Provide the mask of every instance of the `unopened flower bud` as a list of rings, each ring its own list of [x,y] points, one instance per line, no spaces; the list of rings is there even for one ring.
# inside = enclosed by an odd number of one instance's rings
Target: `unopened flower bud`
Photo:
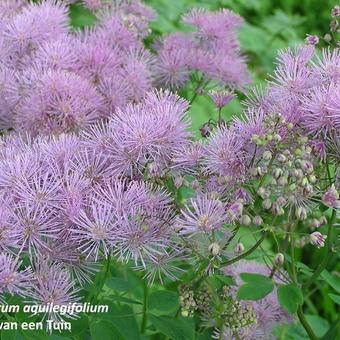
[[[294,125],[293,126],[293,122],[292,124],[291,122],[287,124],[287,127],[290,131],[292,129]]]
[[[269,151],[265,151],[263,154],[263,159],[267,161],[272,159],[272,153]]]
[[[310,174],[312,173],[314,169],[312,163],[308,161],[303,160],[301,163],[301,167],[304,172],[305,170],[305,173]]]
[[[276,203],[274,203],[272,207],[272,211],[273,215],[278,216],[282,216],[284,214],[284,210],[283,207],[280,206]]]
[[[273,135],[272,134],[268,134],[267,133],[266,138],[268,141],[272,141],[273,139]]]
[[[249,226],[251,223],[251,218],[247,215],[242,215],[241,220],[240,218],[240,222],[242,225]]]
[[[258,176],[262,176],[266,174],[267,172],[267,168],[264,166],[260,166],[262,167],[258,167],[256,168],[257,174]]]
[[[228,207],[227,214],[230,220],[233,221],[241,217],[243,210],[243,204],[240,202],[236,202],[232,204]]]
[[[283,139],[282,138],[279,134],[275,134],[273,137],[273,140],[277,142],[279,142]]]
[[[209,123],[207,123],[202,126],[201,125],[200,132],[202,137],[206,138],[210,136],[211,132],[211,128]]]
[[[330,31],[332,32],[336,32],[336,31],[338,27],[338,21],[335,19],[331,21],[330,24]]]
[[[277,180],[276,179],[272,177],[270,180],[270,185],[273,186],[277,186]]]
[[[332,9],[331,12],[331,16],[334,17],[339,17],[340,15],[340,7],[339,5],[335,5]]]
[[[264,199],[262,203],[262,207],[265,209],[270,209],[272,205],[272,203],[270,199],[269,198],[265,198],[267,199]]]
[[[309,175],[308,178],[309,182],[313,184],[315,184],[317,180],[315,175]]]
[[[332,36],[328,33],[324,35],[324,40],[329,43],[332,39]]]
[[[334,184],[333,184],[322,197],[322,202],[325,206],[336,209],[340,208],[340,204],[339,195],[338,191],[336,190]]]
[[[311,222],[311,227],[315,229],[320,227],[320,221],[318,219],[314,218],[313,218]]]
[[[284,255],[281,253],[277,253],[275,256],[274,261],[275,265],[279,267],[281,267],[284,263]]]
[[[320,220],[319,218],[320,226],[326,225],[328,222],[326,217],[325,216],[321,216]]]
[[[243,252],[245,248],[243,244],[241,243],[237,243],[235,247],[235,252],[237,253],[241,253]]]
[[[279,196],[276,201],[276,203],[280,206],[285,206],[287,202],[286,198],[282,196]]]
[[[259,216],[258,215],[253,218],[253,223],[257,226],[261,226],[263,222],[263,219]]]
[[[298,148],[294,151],[295,156],[296,156],[300,157],[302,154],[302,150]]]
[[[281,177],[280,177],[277,182],[278,182],[278,185],[282,186],[286,186],[288,183],[288,178],[285,176]]]
[[[308,184],[304,187],[303,192],[305,196],[308,196],[312,194],[314,190],[312,185]]]
[[[301,161],[302,163],[301,159],[296,159],[294,163],[294,164],[296,168],[300,168],[301,166]]]
[[[301,186],[304,187],[309,184],[308,179],[309,178],[306,177],[302,178],[301,182]]]
[[[191,183],[191,188],[195,190],[199,188],[200,186],[200,184],[198,180],[193,180]]]
[[[279,154],[277,157],[277,159],[278,161],[283,163],[284,162],[287,160],[286,156],[282,154]]]
[[[259,187],[259,190],[258,188],[257,193],[260,197],[264,199],[266,195],[266,189],[263,187]]]
[[[298,207],[296,210],[296,218],[300,220],[305,220],[307,217],[307,212],[305,208],[303,207]]]
[[[211,244],[210,244],[208,248],[209,252],[214,256],[217,256],[219,254],[221,249],[219,244],[215,242]]]
[[[253,134],[251,138],[252,142],[256,143],[257,144],[260,139],[259,135],[255,134]]]
[[[323,247],[325,245],[325,241],[327,237],[327,235],[323,235],[319,232],[313,232],[310,236],[310,243],[318,248]]]
[[[183,185],[184,179],[182,176],[176,176],[174,179],[174,184],[177,189],[179,188]]]
[[[274,169],[273,174],[272,174],[275,179],[279,179],[282,175],[283,174],[283,170],[279,168],[275,168],[277,169]]]
[[[319,37],[315,35],[310,35],[308,33],[305,39],[305,43],[308,45],[310,45],[314,46],[318,44],[319,42]]]

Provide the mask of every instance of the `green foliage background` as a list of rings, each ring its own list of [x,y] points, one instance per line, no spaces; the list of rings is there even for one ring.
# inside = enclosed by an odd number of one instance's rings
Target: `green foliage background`
[[[177,284],[166,280],[162,284],[158,283],[149,288],[145,284],[141,275],[118,263],[112,261],[105,264],[95,279],[95,284],[84,291],[84,299],[93,303],[109,304],[111,313],[103,315],[97,314],[83,315],[80,319],[73,321],[73,332],[48,335],[43,332],[1,331],[1,340],[42,339],[62,340],[73,339],[92,339],[96,340],[117,339],[135,340],[142,339],[151,339],[202,340],[212,338],[210,333],[199,329],[199,320],[179,316],[178,289]],[[186,29],[180,22],[181,15],[194,6],[203,7],[213,10],[224,7],[235,11],[245,18],[246,23],[239,33],[242,50],[248,58],[250,70],[255,84],[263,84],[269,72],[273,70],[277,50],[302,43],[306,33],[322,36],[327,32],[330,19],[330,10],[336,3],[331,0],[207,0],[146,0],[158,13],[158,19],[151,24],[153,32],[146,43],[151,43],[160,35]],[[322,280],[317,283],[318,291],[305,298],[308,309],[307,318],[317,336],[326,340],[338,338],[337,330],[332,325],[338,317],[339,298],[340,278],[332,276],[328,273],[323,273]],[[197,132],[198,128],[216,113],[209,98],[205,96],[199,96],[190,109],[193,131]],[[73,4],[71,14],[72,25],[77,28],[91,25],[94,21],[93,15],[81,6]],[[304,329],[298,324],[281,327],[277,332],[277,338],[283,340],[308,339]],[[241,107],[239,100],[235,100],[222,112],[227,120],[232,114],[239,114]],[[319,263],[323,250],[314,251],[305,262],[313,268]],[[215,286],[223,285],[223,279],[217,275],[210,279]],[[193,273],[189,271],[182,276],[183,282],[191,282]],[[254,241],[253,240],[249,237],[242,239],[246,247]],[[189,87],[184,93],[189,99],[193,94]],[[23,315],[14,315],[9,317],[20,321]],[[260,256],[256,251],[251,257]],[[270,248],[269,241],[263,247]],[[295,308],[288,301],[289,308]],[[19,303],[14,299],[11,303]]]

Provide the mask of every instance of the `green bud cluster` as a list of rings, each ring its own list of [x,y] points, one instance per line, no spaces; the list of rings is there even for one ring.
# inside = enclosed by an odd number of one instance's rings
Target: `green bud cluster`
[[[242,328],[248,327],[253,324],[257,323],[257,317],[255,312],[250,304],[243,306],[239,301],[232,299],[234,298],[229,297],[225,310],[223,313],[222,317],[225,326],[231,330],[234,334],[238,334]]]
[[[212,306],[211,307],[212,301],[212,295],[209,290],[205,287],[201,287],[197,292],[195,295],[195,298],[197,306],[197,310],[201,312],[201,313],[210,314]]]
[[[180,294],[179,301],[180,299],[181,312],[182,316],[187,317],[192,317],[194,313],[197,308],[197,304],[194,298],[194,292],[189,285],[181,285],[179,288]]]

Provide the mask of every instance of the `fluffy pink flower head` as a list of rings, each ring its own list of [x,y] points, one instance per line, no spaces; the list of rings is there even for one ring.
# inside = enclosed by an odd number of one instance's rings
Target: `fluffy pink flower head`
[[[225,210],[221,201],[213,199],[203,196],[199,196],[195,199],[191,199],[190,203],[191,207],[187,206],[185,210],[182,210],[182,214],[176,223],[179,230],[181,234],[209,233],[215,230],[219,230],[226,221],[226,214]]]
[[[243,141],[239,139],[235,132],[225,127],[222,127],[217,130],[215,134],[209,139],[209,143],[206,147],[204,155],[204,163],[206,172],[212,174],[217,174],[221,176],[229,176],[232,178],[242,178],[245,170],[245,155],[242,149],[243,147]]]
[[[219,110],[223,108],[225,106],[231,101],[235,98],[235,94],[231,91],[209,91],[209,95],[213,101],[215,105]]]
[[[100,118],[101,112],[102,98],[90,82],[72,73],[65,71],[56,70],[43,73],[38,81],[18,108],[15,118],[16,128],[20,131],[30,131],[33,135],[40,134],[57,133],[76,131],[80,128],[84,127]]]

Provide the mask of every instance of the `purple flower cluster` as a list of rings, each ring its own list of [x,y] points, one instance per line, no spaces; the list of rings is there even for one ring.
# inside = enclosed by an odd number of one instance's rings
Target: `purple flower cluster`
[[[173,251],[178,248],[174,242],[174,230],[172,226],[175,214],[174,204],[168,193],[153,183],[142,180],[144,176],[161,176],[167,169],[174,153],[178,151],[179,146],[190,142],[185,117],[187,102],[166,91],[148,93],[141,103],[128,106],[113,116],[107,125],[99,123],[82,132],[80,136],[61,134],[56,137],[40,137],[33,139],[14,134],[3,139],[0,154],[0,182],[1,198],[0,203],[1,235],[0,244],[3,260],[11,263],[3,273],[4,287],[10,293],[25,293],[36,301],[47,303],[49,293],[56,297],[54,303],[63,304],[67,300],[73,300],[75,284],[89,281],[91,275],[96,269],[95,263],[111,254],[123,261],[133,261],[137,266],[158,268],[161,257],[163,262],[174,257]],[[19,273],[17,263],[5,254],[28,255],[33,272],[33,284],[25,284],[29,270]],[[166,266],[159,266],[159,270],[166,271]],[[10,278],[11,272],[15,276],[12,283]],[[159,275],[157,270],[151,276]]]
[[[0,28],[1,62],[0,68],[1,80],[1,101],[0,124],[1,129],[14,128],[18,131],[29,132],[33,135],[42,134],[54,134],[76,131],[100,119],[106,118],[119,107],[124,107],[127,103],[140,100],[146,92],[152,89],[154,58],[143,46],[142,40],[148,32],[148,22],[154,18],[154,12],[137,1],[122,3],[118,6],[112,6],[104,12],[99,12],[96,26],[81,32],[72,32],[69,26],[69,22],[67,2],[48,0],[37,4],[18,1],[1,3],[2,22]]]
[[[215,81],[240,90],[250,79],[235,36],[242,19],[226,9],[213,13],[193,9],[182,21],[194,28],[194,32],[170,34],[155,44],[157,57],[144,47],[143,40],[149,32],[148,24],[154,17],[153,11],[138,1],[82,1],[96,14],[97,24],[83,31],[72,32],[69,27],[67,2],[47,0],[37,4],[17,0],[1,2],[0,47],[0,128],[15,130],[2,137],[0,147],[0,294],[19,294],[34,303],[63,305],[79,301],[78,292],[81,286],[90,281],[102,259],[114,257],[119,261],[132,263],[136,269],[144,269],[150,282],[165,275],[173,280],[182,268],[176,261],[183,260],[199,268],[199,274],[208,275],[230,263],[223,271],[233,276],[236,282],[228,301],[244,317],[243,324],[234,324],[235,330],[224,329],[222,335],[232,339],[236,330],[242,338],[270,338],[274,325],[290,319],[277,303],[276,291],[249,306],[234,300],[242,272],[259,273],[272,278],[276,284],[285,284],[287,275],[282,269],[285,255],[276,256],[271,269],[252,262],[237,262],[245,250],[238,233],[239,229],[249,227],[264,238],[268,230],[296,246],[325,246],[326,236],[314,230],[328,223],[328,219],[313,208],[319,203],[334,211],[339,208],[339,177],[332,180],[327,161],[340,165],[340,96],[340,54],[338,49],[327,49],[313,59],[315,42],[309,37],[308,46],[280,52],[276,69],[266,89],[249,91],[243,114],[226,122],[221,119],[221,109],[237,96],[232,91],[208,92],[219,112],[218,120],[212,119],[201,128],[203,139],[195,142],[190,132],[187,101],[167,90],[155,89],[159,85],[172,88],[184,87],[192,72],[198,71],[202,94],[208,81]],[[194,295],[189,286],[181,301],[186,317],[196,310],[209,310],[210,306]],[[233,322],[232,316],[226,312],[229,324]],[[49,317],[59,320],[56,314]]]
[[[175,33],[164,37],[155,46],[158,52],[158,57],[156,66],[157,70],[157,79],[158,83],[165,87],[176,88],[184,86],[187,82],[192,71],[199,71],[203,74],[205,81],[210,80],[214,80],[219,82],[223,85],[227,85],[237,88],[243,88],[245,84],[249,82],[249,77],[245,62],[245,58],[241,55],[239,46],[236,35],[236,29],[242,25],[243,21],[241,17],[226,9],[213,13],[200,9],[193,9],[183,17],[183,22],[196,30],[189,33]]]
[[[282,51],[279,54],[277,67],[265,93],[252,95],[247,103],[251,108],[263,111],[264,116],[275,112],[280,114],[288,121],[302,126],[306,132],[310,134],[314,137],[322,136],[331,137],[338,134],[340,123],[339,98],[339,75],[340,55],[338,49],[324,49],[321,56],[316,56],[313,61],[314,47],[310,46],[298,47],[295,51],[290,50]]]

